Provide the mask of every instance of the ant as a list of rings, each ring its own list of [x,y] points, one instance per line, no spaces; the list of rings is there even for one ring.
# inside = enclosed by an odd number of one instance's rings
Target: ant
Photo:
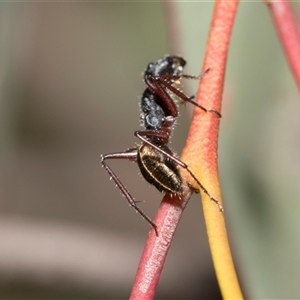
[[[141,98],[141,108],[142,112],[141,117],[142,124],[145,129],[140,131],[135,131],[134,135],[141,140],[141,145],[127,150],[127,151],[101,155],[100,160],[103,166],[109,174],[129,203],[154,229],[158,237],[157,225],[136,205],[140,201],[135,201],[127,189],[105,161],[108,159],[126,159],[137,163],[141,173],[146,180],[157,188],[161,192],[167,192],[173,194],[182,194],[184,183],[179,171],[179,167],[184,168],[191,176],[199,186],[202,191],[223,211],[223,208],[219,201],[211,195],[195,176],[187,165],[176,157],[167,145],[176,120],[178,116],[178,109],[174,97],[182,100],[191,103],[206,112],[213,113],[220,117],[222,115],[217,111],[207,109],[193,101],[193,97],[188,97],[180,90],[176,88],[176,84],[180,83],[180,78],[198,79],[209,71],[208,70],[199,76],[184,75],[182,72],[186,62],[182,57],[169,55],[148,64],[147,68],[144,74],[144,81],[147,86]],[[191,188],[192,184],[186,183]],[[198,193],[199,189],[194,191]]]

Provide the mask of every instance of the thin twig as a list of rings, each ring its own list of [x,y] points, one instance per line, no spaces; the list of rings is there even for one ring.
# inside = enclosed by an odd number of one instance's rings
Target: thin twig
[[[292,12],[290,4],[288,0],[266,0],[277,31],[280,40],[288,62],[291,70],[293,74],[297,85],[300,91],[300,38],[299,33],[297,29],[297,24]]]

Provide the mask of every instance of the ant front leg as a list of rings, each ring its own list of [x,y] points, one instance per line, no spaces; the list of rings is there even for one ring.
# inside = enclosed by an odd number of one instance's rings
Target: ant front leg
[[[176,104],[169,94],[166,91],[163,86],[159,85],[155,77],[149,75],[149,76],[145,77],[145,82],[149,89],[152,93],[153,95],[157,96],[155,101],[163,110],[166,116],[169,116],[175,119],[178,117],[178,109]]]
[[[120,190],[123,195],[127,200],[132,207],[152,226],[155,231],[155,232],[158,237],[158,233],[156,224],[152,222],[152,220],[137,206],[136,202],[122,182],[107,164],[104,160],[111,159],[126,159],[132,161],[136,161],[137,157],[137,150],[135,147],[124,152],[114,153],[102,155],[100,155],[100,161],[102,165],[114,181]]]
[[[204,71],[204,72],[197,76],[193,75],[182,74],[180,75],[174,75],[170,74],[166,75],[156,76],[165,81],[174,81],[176,84],[176,81],[181,79],[182,78],[189,79],[193,79],[198,80],[202,77],[204,76],[209,72],[210,68],[209,68]],[[180,82],[181,81],[177,82],[180,83]]]
[[[214,197],[207,190],[196,177],[190,169],[187,164],[182,161],[175,156],[171,154],[168,153],[147,139],[147,137],[163,137],[168,135],[165,132],[161,131],[154,131],[147,130],[143,131],[137,131],[133,134],[138,138],[146,144],[157,150],[159,152],[163,154],[167,157],[186,170],[191,176],[199,186],[202,191],[216,204],[221,212],[225,211],[221,203]]]
[[[195,98],[193,97],[189,97],[175,87],[173,85],[159,77],[155,77],[155,80],[160,87],[164,90],[163,87],[167,88],[168,89],[181,99],[194,105],[206,112],[213,113],[217,115],[217,116],[221,118],[221,114],[218,111],[210,109],[207,109],[191,99]],[[189,75],[184,75],[184,77],[187,77]],[[193,78],[193,76],[189,77],[192,78]]]

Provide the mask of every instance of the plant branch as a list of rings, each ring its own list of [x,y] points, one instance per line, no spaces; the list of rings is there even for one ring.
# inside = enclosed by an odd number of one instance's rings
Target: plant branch
[[[141,258],[139,264],[130,297],[131,300],[149,300],[154,298],[157,286],[171,242],[183,211],[191,195],[190,189],[186,189],[184,195],[181,199],[176,195],[166,194],[159,208],[154,222],[157,226],[159,236],[156,236],[155,231],[151,229]]]
[[[285,54],[299,90],[300,90],[300,38],[299,33],[297,29],[297,24],[292,12],[290,4],[288,0],[266,0],[274,23]]]
[[[159,208],[154,222],[157,226],[159,236],[155,236],[155,231],[151,229],[140,261],[130,297],[131,300],[148,300],[153,299],[160,276],[174,233],[183,211],[191,195],[190,189],[186,186],[181,197],[174,195],[166,194]],[[200,90],[197,97],[198,103],[207,108],[220,111],[226,60],[230,35],[237,5],[237,1],[217,0],[203,70],[210,68],[209,74],[202,79]],[[219,119],[217,115],[212,113],[206,113],[199,109],[195,109],[194,115],[185,147],[181,159],[191,168],[193,172],[201,181],[211,194],[220,200],[220,188],[218,180],[217,163],[217,142],[219,126]],[[203,203],[210,245],[218,279],[224,298],[239,299],[243,298],[239,287],[232,260],[227,237],[223,214],[220,213],[219,208],[202,192]],[[181,172],[184,182],[194,182],[187,170],[182,169]]]
[[[238,1],[217,0],[215,6],[213,18],[209,35],[203,68],[202,70],[210,69],[207,75],[202,78],[197,95],[197,102],[208,109],[212,109],[220,111],[223,91],[223,86],[228,49],[234,20],[238,4]],[[192,122],[186,144],[181,159],[187,163],[192,169],[195,175],[212,195],[222,202],[218,172],[217,157],[217,151],[219,128],[219,120],[218,116],[212,113],[207,113],[195,108]],[[201,190],[202,201],[208,236],[213,260],[220,288],[224,299],[241,299],[243,298],[239,285],[231,254],[225,225],[224,214],[220,213],[219,208]]]

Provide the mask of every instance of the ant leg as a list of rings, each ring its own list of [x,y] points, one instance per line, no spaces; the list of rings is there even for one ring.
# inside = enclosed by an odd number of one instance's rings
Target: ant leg
[[[182,78],[190,79],[194,79],[199,80],[200,78],[205,76],[210,70],[210,68],[207,68],[207,69],[200,74],[201,75],[196,76],[184,74],[181,75]]]
[[[218,111],[210,109],[206,109],[206,108],[200,105],[196,102],[192,100],[192,98],[187,96],[182,92],[175,87],[173,85],[166,81],[161,79],[160,77],[154,77],[154,78],[158,85],[163,86],[168,89],[184,101],[186,101],[193,104],[194,105],[206,112],[214,113],[220,117],[221,117],[221,115]]]
[[[172,81],[176,82],[176,80],[180,80],[182,78],[189,79],[193,79],[198,80],[202,77],[204,76],[209,72],[210,68],[207,69],[199,75],[198,76],[185,74],[177,75],[166,75],[156,76],[158,77],[165,81],[169,81],[174,80]]]
[[[173,118],[177,118],[178,116],[178,109],[176,104],[170,95],[166,92],[165,88],[158,83],[156,79],[157,78],[152,76],[148,76],[145,78],[145,82],[152,94],[158,97],[155,98],[157,98],[155,102],[162,108],[166,116],[172,116]]]
[[[137,150],[135,147],[124,152],[117,153],[113,153],[100,156],[100,161],[102,165],[114,181],[120,190],[123,195],[127,200],[132,207],[152,226],[155,231],[155,232],[158,237],[158,233],[156,224],[137,206],[136,202],[122,182],[107,164],[105,161],[107,159],[127,159],[132,161],[136,161],[137,155]]]
[[[193,178],[199,186],[204,193],[216,204],[221,212],[225,211],[221,203],[214,197],[209,193],[207,189],[203,186],[190,169],[187,164],[171,154],[168,153],[154,144],[142,135],[151,136],[155,136],[159,135],[163,136],[166,133],[162,132],[156,132],[156,135],[155,134],[155,132],[138,131],[134,132],[135,136],[141,140],[146,144],[152,147],[169,158],[175,162],[181,167],[187,170],[187,171]]]

